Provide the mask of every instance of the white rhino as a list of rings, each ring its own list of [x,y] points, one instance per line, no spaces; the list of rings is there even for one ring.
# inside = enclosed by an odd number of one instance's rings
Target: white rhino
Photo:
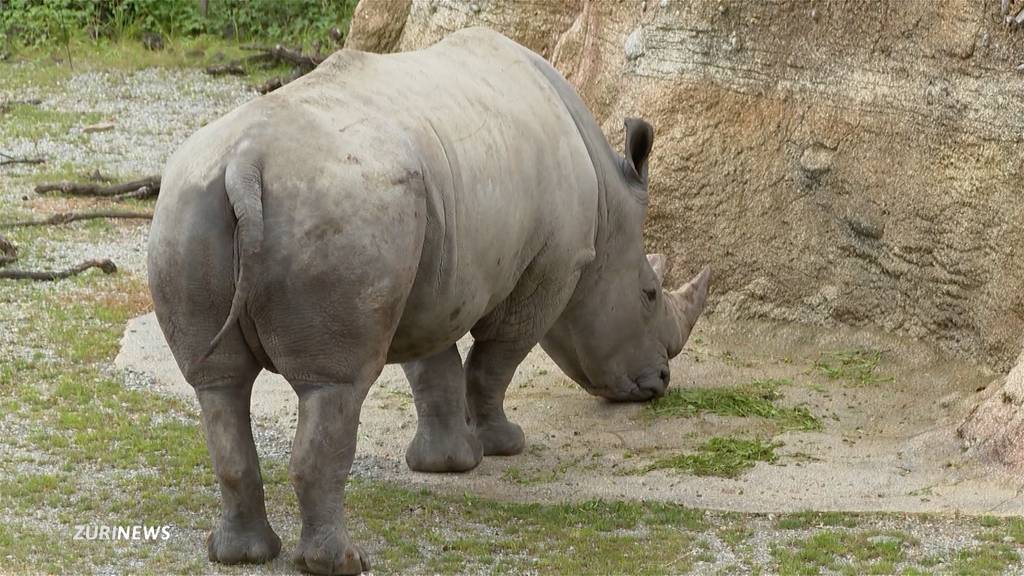
[[[705,303],[709,275],[706,269],[678,291],[662,290],[663,259],[643,254],[642,225],[645,215],[653,128],[642,120],[626,119],[624,157],[613,151],[572,87],[542,58],[492,30],[466,29],[422,51],[382,56],[351,51],[337,52],[313,72],[275,92],[252,101],[198,131],[173,155],[166,168],[149,243],[149,283],[159,324],[187,381],[194,387],[201,406],[209,451],[222,492],[223,515],[208,540],[209,559],[225,563],[266,561],[278,555],[281,542],[267,522],[262,481],[248,415],[253,382],[261,368],[279,372],[291,383],[299,398],[299,420],[289,469],[301,509],[302,535],[293,559],[299,567],[318,574],[357,573],[369,567],[365,553],[351,542],[344,521],[343,492],[354,454],[361,404],[385,363],[402,363],[414,393],[419,427],[406,455],[409,467],[422,471],[464,471],[474,468],[484,455],[512,455],[524,449],[524,432],[505,417],[503,399],[516,367],[538,342],[565,373],[589,392],[612,400],[641,401],[663,394],[669,382],[668,361],[681,350]],[[455,342],[469,331],[475,339],[464,364]]]

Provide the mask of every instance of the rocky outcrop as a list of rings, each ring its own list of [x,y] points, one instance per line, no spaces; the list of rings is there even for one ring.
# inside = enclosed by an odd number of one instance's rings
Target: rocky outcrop
[[[578,89],[613,142],[621,142],[623,117],[641,115],[657,126],[647,238],[651,249],[667,253],[675,266],[669,281],[678,283],[709,263],[715,270],[713,313],[734,318],[758,317],[824,324],[876,325],[910,337],[928,339],[999,369],[1008,369],[1019,352],[1024,318],[1024,103],[1024,33],[1004,26],[998,1],[966,0],[907,2],[900,0],[647,1],[549,0],[361,0],[348,45],[371,50],[409,50],[429,45],[458,28],[481,24],[498,30],[549,58]]]

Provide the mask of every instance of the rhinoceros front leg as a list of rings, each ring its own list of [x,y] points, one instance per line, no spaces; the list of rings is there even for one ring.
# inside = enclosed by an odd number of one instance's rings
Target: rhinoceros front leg
[[[401,364],[411,385],[418,417],[417,432],[406,453],[407,464],[412,470],[424,472],[459,472],[471,470],[477,466],[483,457],[483,450],[480,442],[467,425],[466,412],[465,376],[458,348],[454,344],[447,349],[429,358]]]
[[[485,455],[513,455],[521,453],[525,446],[525,436],[520,426],[508,420],[503,407],[506,391],[518,366],[529,352],[533,345],[503,341],[478,341],[473,344],[466,362],[467,398],[470,418],[475,427],[476,433],[482,444]]]
[[[260,476],[260,464],[249,421],[249,400],[256,374],[255,368],[235,377],[211,382],[196,386],[196,393],[203,415],[203,427],[206,433],[206,443],[220,487],[221,497],[224,507],[220,522],[207,538],[206,546],[210,561],[233,565],[242,562],[266,562],[273,559],[281,550],[281,540],[270,526],[263,494],[263,480]]]
[[[290,464],[291,479],[298,497],[302,521],[300,541],[291,560],[302,570],[319,574],[358,574],[370,569],[367,554],[351,542],[347,529],[344,510],[344,488],[354,458],[361,405],[374,378],[366,382],[293,384],[299,398],[299,415]]]

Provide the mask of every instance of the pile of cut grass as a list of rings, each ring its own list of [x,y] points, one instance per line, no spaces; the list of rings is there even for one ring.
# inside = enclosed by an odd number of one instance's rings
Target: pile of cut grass
[[[656,470],[671,470],[701,476],[713,476],[733,478],[754,467],[757,462],[773,462],[777,459],[774,451],[780,444],[765,442],[759,439],[745,439],[714,437],[698,448],[697,453],[677,455],[658,459],[640,471],[644,473]]]
[[[877,370],[882,358],[882,352],[877,350],[861,349],[851,349],[822,353],[814,364],[814,369],[833,381],[840,380],[856,386],[867,386],[890,382],[894,381],[892,377],[879,374]]]
[[[785,430],[795,430],[814,431],[823,429],[821,422],[804,406],[790,407],[778,406],[775,402],[783,397],[778,388],[790,382],[785,380],[766,379],[753,381],[747,384],[732,387],[675,389],[646,406],[649,414],[656,417],[691,417],[705,412],[725,416],[758,417],[776,422]]]

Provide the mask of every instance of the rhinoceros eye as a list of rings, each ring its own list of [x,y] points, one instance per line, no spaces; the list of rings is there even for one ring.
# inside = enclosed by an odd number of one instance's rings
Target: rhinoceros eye
[[[646,298],[650,302],[654,302],[657,298],[657,288],[644,288],[643,292]]]

